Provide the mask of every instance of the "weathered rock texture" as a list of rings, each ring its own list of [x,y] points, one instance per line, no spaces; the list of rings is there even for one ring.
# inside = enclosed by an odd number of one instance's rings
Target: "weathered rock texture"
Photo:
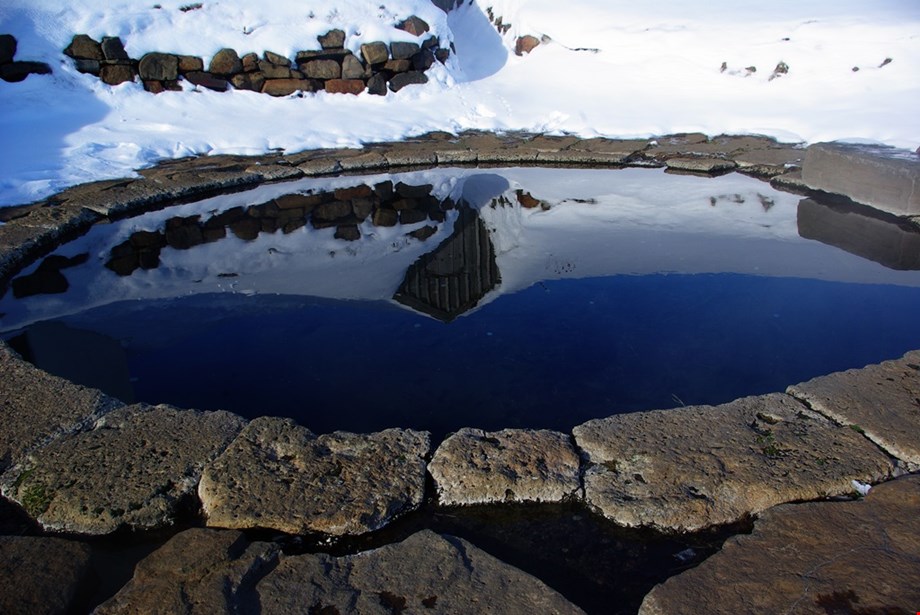
[[[167,526],[173,523],[182,498],[193,494],[204,465],[218,455],[242,428],[244,419],[226,412],[204,412],[161,406],[135,405],[114,410],[97,420],[90,430],[64,436],[33,452],[26,461],[3,476],[3,494],[21,504],[30,515],[46,528],[91,534],[105,534],[123,527],[146,529]]]
[[[6,615],[49,615],[76,612],[78,594],[85,588],[90,571],[90,548],[85,544],[56,538],[13,536],[2,536],[0,540],[0,611]]]
[[[255,581],[277,563],[278,547],[270,543],[260,542],[248,543],[240,532],[205,529],[191,529],[178,534],[136,566],[133,579],[112,598],[94,610],[95,615],[136,614],[170,614],[239,613],[252,612],[254,587]],[[307,612],[301,608],[292,612]]]
[[[704,157],[679,157],[677,158],[670,158],[666,161],[666,165],[669,170],[681,171],[690,173],[711,174],[723,173],[732,170],[737,166],[734,161]]]
[[[210,526],[232,528],[272,528],[291,533],[319,532],[332,535],[358,534],[379,529],[396,516],[417,507],[424,498],[425,458],[430,448],[429,433],[394,429],[368,435],[339,432],[318,436],[288,419],[264,417],[252,421],[224,453],[206,467],[198,490]]]
[[[428,468],[434,479],[441,504],[474,504],[512,501],[555,502],[574,495],[580,488],[580,461],[568,435],[546,430],[505,430],[494,432],[465,428],[447,438],[437,449]]]
[[[663,411],[641,412],[590,421],[573,429],[576,441],[591,463],[584,476],[585,500],[607,517],[625,526],[647,526],[678,530],[692,530],[732,522],[780,503],[853,493],[853,479],[872,484],[890,476],[894,466],[884,454],[854,430],[838,426],[787,395],[773,394],[740,399],[720,406],[693,406]]]
[[[108,412],[124,405],[119,401],[109,397],[94,389],[89,389],[51,375],[23,360],[4,343],[0,341],[0,372],[2,379],[0,390],[0,474],[15,464],[24,461],[27,453],[55,436],[74,431],[81,427],[89,424]]]
[[[911,476],[874,487],[864,501],[786,505],[766,511],[757,522],[752,534],[729,539],[721,551],[697,567],[670,579],[652,590],[641,606],[640,615],[667,615],[687,612],[716,614],[763,613],[803,614],[807,613],[912,614],[920,603],[920,489],[920,476]]]
[[[851,425],[893,456],[905,462],[912,471],[920,470],[920,350],[907,353],[903,358],[861,368],[832,374],[788,387],[788,393],[804,401],[815,410],[843,425]]]
[[[462,539],[422,531],[401,542],[356,555],[337,558],[322,554],[282,558],[280,565],[257,584],[259,601],[264,615],[297,612],[324,613],[353,613],[389,615],[393,613],[481,613],[502,614],[535,613],[548,614],[579,613],[583,612],[537,579],[496,559]]]
[[[803,181],[811,188],[844,195],[857,202],[899,215],[920,215],[920,157],[909,151],[892,148],[832,143],[819,143],[808,146],[803,167]]]

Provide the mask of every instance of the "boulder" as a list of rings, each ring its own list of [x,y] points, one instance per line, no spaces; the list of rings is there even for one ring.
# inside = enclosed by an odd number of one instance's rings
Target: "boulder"
[[[204,71],[204,66],[202,58],[194,56],[181,55],[183,56],[178,56],[178,72],[183,75],[192,72]]]
[[[447,438],[438,448],[428,466],[429,471],[434,479],[440,503],[446,505],[486,504],[512,501],[519,502],[557,502],[573,496],[580,489],[580,460],[568,435],[546,430],[523,430],[507,429],[496,432],[465,428]]]
[[[42,62],[20,61],[16,61],[11,63],[0,65],[0,79],[9,82],[20,82],[32,74],[39,74],[43,75],[52,73],[50,66]]]
[[[174,81],[178,79],[179,58],[175,55],[155,52],[146,54],[141,58],[138,68],[138,72],[142,80],[147,81]]]
[[[820,377],[789,387],[787,392],[806,403],[814,410],[839,423],[863,434],[894,457],[904,462],[911,471],[920,470],[920,381],[920,350],[906,353],[903,358]]]
[[[244,605],[252,603],[255,581],[277,564],[279,550],[276,545],[264,542],[249,543],[240,532],[195,528],[177,534],[161,547],[137,564],[132,580],[113,597],[94,610],[94,615],[111,615],[133,613],[182,613],[191,614],[244,612]]]
[[[334,29],[318,37],[318,41],[323,49],[336,49],[344,47],[345,37],[345,32],[339,29]]]
[[[258,602],[264,615],[298,612],[323,613],[354,613],[388,615],[395,613],[465,613],[472,612],[498,614],[538,613],[545,614],[583,613],[582,611],[539,580],[493,557],[463,539],[441,535],[425,530],[412,535],[404,541],[354,555],[335,557],[325,554],[309,554],[282,558],[279,566],[257,583]]]
[[[95,421],[91,429],[63,436],[33,452],[26,461],[4,475],[2,481],[3,494],[17,502],[46,529],[93,534],[107,534],[120,528],[149,529],[172,525],[184,500],[193,494],[203,467],[223,450],[242,428],[244,419],[226,412],[203,412],[160,406],[136,405],[113,410]]]
[[[838,426],[785,394],[774,394],[740,399],[720,406],[695,406],[620,415],[587,422],[573,429],[577,445],[590,463],[584,475],[585,499],[590,506],[621,525],[688,531],[734,522],[781,503],[853,494],[853,480],[872,484],[890,477],[894,469],[889,458],[854,430]]]
[[[422,49],[420,47],[417,43],[411,42],[401,42],[395,41],[390,44],[391,57],[396,60],[408,60]]]
[[[125,50],[121,39],[117,37],[103,37],[100,45],[104,60],[109,61],[116,61],[120,62],[125,61],[129,61],[130,58]]]
[[[332,79],[337,79],[341,78],[341,66],[336,60],[311,60],[300,65],[300,69],[308,78],[325,80]]]
[[[426,432],[392,429],[373,434],[355,434],[340,432],[318,436],[288,419],[264,417],[252,421],[224,453],[206,467],[198,490],[209,526],[231,528],[271,528],[295,534],[318,532],[331,535],[359,534],[379,529],[396,517],[419,506],[424,497],[425,459],[429,449],[429,436]]]
[[[517,38],[515,42],[515,54],[519,56],[530,53],[535,48],[540,45],[540,39],[537,38],[531,35],[524,35]]]
[[[71,42],[64,50],[64,54],[75,59],[84,59],[100,61],[105,60],[100,43],[84,34],[79,34],[74,36]]]
[[[0,389],[0,474],[16,464],[24,462],[30,451],[53,438],[76,430],[85,425],[90,424],[105,414],[125,404],[96,390],[74,384],[67,380],[50,375],[22,359],[7,346],[0,341],[0,371],[3,375],[3,385]]]
[[[331,79],[325,82],[325,90],[330,93],[336,93],[357,95],[361,93],[366,89],[366,85],[364,81],[360,79]]]
[[[90,560],[91,550],[86,544],[58,538],[19,536],[0,536],[0,612],[10,615],[52,615],[79,611],[79,598],[85,599],[91,576]]]
[[[416,71],[409,71],[395,75],[389,80],[388,85],[389,89],[395,93],[396,92],[409,85],[418,85],[428,83],[428,77],[423,73]]]
[[[640,615],[661,615],[686,612],[714,614],[763,613],[909,613],[920,603],[920,586],[916,581],[920,576],[920,476],[910,476],[873,487],[864,501],[827,502],[779,506],[763,513],[757,521],[751,534],[729,539],[720,551],[696,567],[670,579],[652,590],[645,598],[639,611]]]
[[[223,48],[214,55],[209,65],[208,72],[218,76],[227,77],[243,72],[243,65],[236,51],[228,48]]]
[[[420,36],[430,30],[429,24],[420,18],[414,15],[413,15],[398,24],[395,28],[403,30],[415,36]]]
[[[133,82],[136,75],[132,66],[124,64],[114,64],[112,65],[103,65],[100,70],[99,77],[105,83],[114,86],[126,82]]]
[[[4,64],[12,62],[15,56],[17,49],[17,40],[13,35],[7,34],[0,34],[0,64]]]
[[[360,49],[362,56],[368,65],[384,64],[389,58],[389,51],[386,44],[380,41],[363,44],[361,45]]]

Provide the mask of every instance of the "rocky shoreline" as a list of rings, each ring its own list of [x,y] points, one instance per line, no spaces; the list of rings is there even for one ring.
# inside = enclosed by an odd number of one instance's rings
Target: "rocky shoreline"
[[[578,501],[617,524],[678,532],[720,525],[762,515],[750,540],[740,539],[701,566],[662,585],[648,597],[641,613],[673,612],[675,603],[697,612],[738,612],[738,608],[679,599],[684,576],[693,574],[693,583],[725,583],[725,569],[749,577],[749,570],[733,562],[794,520],[801,501],[856,496],[862,488],[920,470],[920,353],[790,386],[786,391],[721,404],[619,415],[574,426],[571,434],[531,430],[463,430],[436,444],[424,433],[395,429],[373,434],[316,434],[290,421],[268,417],[248,422],[231,414],[124,403],[40,371],[0,343],[0,489],[46,530],[93,535],[171,527],[189,510],[201,509],[208,529],[186,530],[137,567],[134,580],[98,612],[145,610],[166,593],[174,594],[185,612],[258,603],[267,611],[289,612],[292,598],[316,612],[460,611],[475,602],[494,612],[579,612],[578,608],[539,580],[502,563],[463,540],[422,531],[399,543],[354,556],[286,556],[269,543],[245,540],[237,530],[270,528],[291,534],[360,535],[377,530],[434,497],[440,506],[485,503]],[[227,156],[169,161],[129,178],[77,186],[39,203],[3,210],[0,231],[0,288],[5,290],[16,272],[94,224],[271,181],[402,167],[467,164],[510,165],[664,166],[672,172],[707,174],[742,172],[768,180],[779,189],[836,197],[855,207],[872,206],[916,225],[920,211],[913,185],[920,180],[920,161],[889,153],[821,144],[805,148],[760,137],[673,135],[645,140],[584,139],[540,135],[470,133],[428,135],[407,142],[259,157]],[[849,567],[828,570],[820,600],[859,602],[860,608],[898,606],[909,610],[918,600],[908,574],[886,576],[884,589],[846,593],[862,582]],[[849,511],[834,531],[843,535],[883,508],[893,518],[920,519],[915,475],[886,483],[863,502],[808,504]],[[867,533],[864,566],[875,556],[915,562],[919,554],[916,528],[888,545],[872,547],[879,539]],[[761,590],[772,596],[766,613],[806,600],[812,609],[823,604],[801,587],[773,585]],[[31,542],[62,539],[8,537],[0,545],[5,560],[40,562],[42,550]],[[0,606],[17,613],[41,585],[17,582]],[[812,559],[788,562],[787,575],[808,579]],[[875,184],[880,190],[855,193],[844,184],[862,172],[874,174],[875,182],[852,182],[860,190]],[[314,583],[303,596],[291,589],[308,578]],[[195,562],[180,562],[188,552],[202,553]]]

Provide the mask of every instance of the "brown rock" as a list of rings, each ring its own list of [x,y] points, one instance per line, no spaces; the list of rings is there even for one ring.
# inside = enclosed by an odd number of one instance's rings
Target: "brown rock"
[[[361,235],[358,226],[353,224],[346,225],[338,225],[334,234],[334,238],[349,241],[355,241],[360,239]]]
[[[267,94],[274,96],[287,96],[299,91],[304,92],[314,92],[320,89],[316,81],[304,79],[273,79],[265,80],[261,92]]]
[[[430,30],[428,23],[414,15],[396,25],[396,27],[416,36],[420,36]]]
[[[243,68],[243,71],[247,73],[257,71],[259,68],[259,58],[257,54],[253,53],[248,53],[241,57],[241,64]]]
[[[287,79],[292,78],[293,74],[290,68],[286,66],[271,64],[273,63],[263,60],[258,63],[260,73],[267,79]]]
[[[11,615],[53,615],[78,611],[77,600],[90,583],[90,548],[82,543],[57,538],[17,536],[1,536],[0,541],[0,612]]]
[[[193,71],[186,74],[185,77],[189,82],[197,86],[203,87],[214,91],[218,91],[222,92],[227,90],[229,85],[227,80],[217,77],[210,73],[199,71]]]
[[[84,59],[102,61],[104,57],[100,43],[84,34],[79,34],[74,36],[70,44],[65,48],[64,53],[70,57],[76,59]]]
[[[103,37],[100,46],[105,60],[110,61],[126,61],[130,59],[125,50],[121,39],[117,37]]]
[[[331,79],[325,82],[325,90],[330,93],[337,94],[335,93],[357,95],[361,93],[366,89],[366,85],[364,81],[360,79]]]
[[[342,70],[342,79],[365,79],[369,77],[370,73],[356,56],[350,54],[343,57]]]
[[[325,80],[332,79],[339,79],[341,76],[341,65],[334,60],[311,60],[300,65],[300,69],[308,78]]]
[[[412,62],[409,60],[404,59],[400,60],[389,60],[383,65],[383,69],[395,73],[400,73],[409,71],[412,67]]]
[[[345,188],[339,188],[334,191],[334,197],[339,200],[344,201],[350,200],[356,198],[365,198],[373,196],[374,193],[372,188],[364,183],[359,185]]]
[[[236,51],[228,48],[224,48],[217,52],[212,59],[209,65],[208,72],[219,76],[228,77],[243,72],[243,65]]]
[[[265,76],[258,72],[254,72],[250,73],[244,73],[232,76],[230,81],[233,86],[238,89],[259,92],[263,91],[263,87],[266,81]]]
[[[715,158],[671,158],[666,160],[666,165],[669,170],[674,170],[693,173],[710,174],[723,173],[732,170],[737,166],[734,161]]]
[[[568,435],[546,430],[505,430],[494,432],[465,428],[449,437],[438,447],[428,468],[434,480],[441,504],[450,505],[484,504],[513,501],[518,502],[557,502],[573,496],[580,489],[580,460]]]
[[[641,604],[640,615],[662,615],[676,613],[707,613],[715,615],[745,613],[911,613],[920,602],[920,532],[920,476],[910,476],[874,487],[864,501],[815,503],[779,506],[763,513],[756,523],[753,533],[729,539],[720,551],[698,566],[671,579],[653,589]]]
[[[392,209],[385,209],[379,208],[374,211],[372,221],[375,226],[382,227],[390,227],[395,226],[398,222],[398,212]]]
[[[135,78],[135,72],[132,66],[121,64],[107,65],[101,66],[99,75],[101,80],[105,83],[112,86],[127,82],[133,82]]]
[[[264,51],[263,56],[264,60],[272,64],[277,66],[290,67],[292,62],[286,57],[276,53],[269,51]]]
[[[365,62],[370,65],[384,64],[389,58],[389,51],[386,44],[382,42],[374,42],[370,43],[362,44],[360,50]]]
[[[139,75],[143,81],[174,81],[178,79],[178,68],[179,60],[177,56],[169,54],[159,53],[147,53],[141,59],[138,68]]]
[[[318,436],[288,419],[265,417],[253,420],[221,456],[207,466],[199,486],[199,494],[210,526],[233,528],[272,528],[291,533],[318,532],[333,535],[358,534],[379,529],[395,517],[416,508],[424,498],[425,457],[429,449],[429,435],[425,432],[392,429],[377,433],[360,435],[340,432]]]
[[[528,54],[540,44],[540,39],[537,38],[531,35],[525,35],[517,38],[515,44],[515,54],[521,57],[524,53]]]
[[[420,47],[417,43],[411,42],[403,42],[395,41],[390,44],[390,49],[391,57],[395,60],[409,60],[422,49]]]
[[[351,204],[347,201],[333,201],[320,204],[315,207],[312,214],[314,220],[331,221],[347,217],[352,214]]]
[[[773,394],[740,399],[720,406],[694,406],[621,415],[590,421],[573,429],[577,444],[590,461],[584,477],[585,498],[587,503],[615,522],[628,526],[647,526],[684,531],[733,522],[781,503],[854,493],[853,480],[871,484],[888,478],[893,470],[890,460],[862,436],[851,429],[837,426],[787,395]]]
[[[190,72],[203,71],[204,67],[203,60],[199,57],[183,55],[184,56],[179,56],[178,69],[179,73],[183,75]]]
[[[418,85],[428,83],[428,77],[422,73],[415,71],[408,71],[408,72],[396,74],[389,80],[388,85],[389,89],[395,93],[396,92],[409,85]]]
[[[842,425],[851,426],[895,457],[905,462],[911,471],[920,470],[920,373],[920,351],[912,351],[900,359],[820,377],[789,387],[787,392],[805,402],[813,409]]]
[[[435,226],[428,225],[410,232],[406,235],[422,241],[425,241],[432,236],[437,232],[437,227]]]
[[[336,49],[344,47],[345,37],[345,32],[339,29],[334,29],[318,37],[318,41],[323,49]]]

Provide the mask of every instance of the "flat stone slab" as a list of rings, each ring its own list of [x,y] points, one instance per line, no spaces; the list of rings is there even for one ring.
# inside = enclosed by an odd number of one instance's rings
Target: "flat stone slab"
[[[424,530],[401,542],[359,554],[337,558],[324,554],[284,557],[275,569],[258,583],[257,590],[262,614],[313,613],[352,613],[390,615],[394,613],[465,613],[516,614],[529,613],[552,614],[579,613],[583,612],[539,580],[498,560],[465,540]]]
[[[196,528],[179,533],[137,565],[132,580],[113,597],[95,609],[94,615],[153,613],[184,613],[189,614],[258,612],[251,610],[255,581],[277,563],[280,548],[276,545],[263,542],[248,543],[241,532]]]
[[[270,528],[294,534],[317,532],[333,535],[359,534],[379,529],[395,517],[419,506],[424,498],[425,476],[425,458],[430,448],[430,435],[426,432],[392,429],[372,434],[335,433],[318,436],[289,419],[263,417],[252,421],[224,453],[205,468],[198,490],[210,526],[229,528]]]
[[[50,375],[22,359],[5,344],[0,341],[0,371],[3,375],[3,381],[0,387],[0,475],[15,464],[24,461],[26,454],[33,449],[56,436],[77,430],[81,426],[90,424],[108,412],[125,404],[96,390],[74,384],[67,380]]]
[[[710,174],[726,172],[732,170],[737,166],[734,161],[715,158],[695,158],[680,157],[667,159],[665,163],[669,170],[673,170],[696,173]]]
[[[0,612],[9,615],[55,615],[61,613],[76,612],[78,597],[87,584],[90,573],[90,548],[82,543],[57,538],[14,536],[0,536]]]
[[[910,476],[874,487],[864,501],[812,503],[780,506],[765,512],[756,523],[753,533],[729,539],[720,551],[698,566],[655,587],[646,597],[640,609],[640,615],[666,615],[691,612],[716,614],[761,613],[803,614],[808,613],[913,613],[920,602],[920,498],[920,476]]]
[[[774,394],[740,399],[720,406],[695,406],[614,416],[585,423],[573,429],[577,444],[587,456],[589,463],[584,480],[586,503],[620,525],[691,531],[714,525],[731,523],[781,503],[854,493],[853,479],[870,484],[889,478],[894,468],[890,459],[858,432],[838,425],[785,394]]]
[[[205,412],[161,406],[136,405],[117,409],[96,420],[91,429],[61,437],[30,454],[27,461],[3,475],[2,494],[17,502],[46,529],[105,535],[120,528],[149,529],[172,525],[183,498],[193,495],[204,465],[218,455],[232,440],[246,421],[228,412]]]
[[[546,430],[524,430],[508,429],[496,432],[487,432],[477,429],[465,428],[447,438],[437,449],[428,468],[434,480],[441,505],[458,505],[509,502],[556,502],[572,497],[580,490],[580,460],[568,435]]]
[[[803,180],[810,188],[847,196],[857,202],[899,215],[920,215],[920,156],[913,152],[889,147],[834,143],[816,143],[807,148],[803,169]]]
[[[903,461],[912,472],[920,469],[920,351],[911,351],[900,359],[866,367],[832,374],[788,387],[787,392],[809,404],[813,409],[843,425],[851,425],[893,456]]]

